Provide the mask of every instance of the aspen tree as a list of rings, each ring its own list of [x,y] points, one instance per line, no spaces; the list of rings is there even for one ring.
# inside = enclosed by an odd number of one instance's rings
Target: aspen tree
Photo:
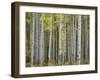
[[[58,59],[58,64],[61,65],[62,65],[62,18],[60,13],[59,25],[60,23],[59,28],[59,49],[58,52],[59,50]]]
[[[88,21],[88,16],[85,16],[85,62],[88,63],[89,59],[89,23],[88,25],[89,21],[88,23],[89,19]]]
[[[52,23],[52,14],[50,14],[50,34],[49,45],[48,56],[48,60],[51,61],[52,48],[52,34],[53,30]]]
[[[81,64],[81,15],[79,15],[78,18],[78,35],[77,38],[78,36],[77,42],[78,40],[77,45],[77,64]]]
[[[40,50],[39,45],[39,37],[40,33],[39,35],[40,31],[40,25],[39,21],[40,23],[39,18],[39,13],[36,13],[36,47],[35,60],[35,64],[38,65],[39,65],[39,50],[40,52],[39,48]]]
[[[31,48],[31,66],[35,65],[34,64],[35,51],[34,47],[35,49],[35,13],[33,13],[32,16],[33,16],[32,19],[32,24],[31,35],[29,36],[32,36],[32,40],[30,41],[32,41]]]
[[[71,64],[74,64],[74,16],[72,14],[71,19],[71,26],[70,24],[71,30]]]
[[[64,49],[63,54],[64,52],[63,62],[65,63],[67,55],[67,50],[66,52],[67,46],[67,40],[66,42],[67,38],[66,26],[67,28],[66,21],[66,15],[64,15]]]
[[[44,49],[44,15],[42,14],[41,13],[42,17],[41,15],[42,20],[41,25],[41,32],[40,36],[41,34],[40,39],[40,52],[41,50],[40,55],[40,65],[43,65],[44,61],[44,57],[45,59],[44,55],[45,57],[44,52],[45,54]]]

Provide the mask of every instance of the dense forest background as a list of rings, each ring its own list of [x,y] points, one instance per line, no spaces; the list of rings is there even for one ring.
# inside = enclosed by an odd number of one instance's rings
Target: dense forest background
[[[40,13],[26,12],[26,32],[25,30],[26,38],[26,42],[25,40],[26,48],[26,67],[41,66],[51,66],[72,65],[76,65],[89,64],[89,28],[89,15],[81,15],[77,14],[73,15],[71,14],[67,14],[49,13]]]

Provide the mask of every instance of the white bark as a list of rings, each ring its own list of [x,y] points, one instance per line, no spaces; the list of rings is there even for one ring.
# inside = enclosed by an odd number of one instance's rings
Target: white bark
[[[36,49],[35,58],[35,62],[37,66],[39,63],[39,26],[40,28],[39,21],[39,14],[37,12],[36,17]]]
[[[67,53],[66,48],[67,50],[67,42],[66,44],[67,40],[66,42],[67,38],[67,36],[66,27],[67,27],[66,22],[66,15],[64,15],[64,52],[63,50],[64,54],[63,61],[64,63],[66,61]]]
[[[52,34],[53,30],[52,25],[52,14],[50,14],[50,34],[49,45],[48,58],[50,62],[51,58],[51,56],[52,52],[51,54],[52,42]]]
[[[81,64],[81,15],[79,15],[78,18],[78,38],[77,42],[78,40],[77,45],[77,63],[80,64]]]
[[[59,60],[58,58],[58,64],[61,65],[62,65],[62,25],[61,21],[62,23],[61,16],[60,14],[60,20],[59,24],[60,22],[59,31],[59,52],[58,56]]]
[[[76,22],[76,16],[74,16],[74,23],[73,27],[74,25],[73,34],[73,53],[74,57],[73,55],[74,63],[75,65],[76,59],[76,24],[77,20]]]
[[[45,59],[44,54],[44,15],[42,13],[42,21],[41,28],[41,32],[40,36],[41,34],[40,39],[40,65],[43,65],[44,61],[44,57]]]
[[[88,25],[88,19],[86,15],[85,18],[85,58],[88,63],[89,57],[89,38]]]
[[[74,64],[74,16],[72,14],[71,19],[71,64]]]
[[[31,46],[31,63],[33,67],[34,61],[34,55],[35,57],[34,49],[35,41],[34,43],[35,38],[34,40],[35,30],[35,13],[31,14],[33,15],[32,25],[31,34],[30,36],[32,36],[32,40],[30,41],[32,41]]]

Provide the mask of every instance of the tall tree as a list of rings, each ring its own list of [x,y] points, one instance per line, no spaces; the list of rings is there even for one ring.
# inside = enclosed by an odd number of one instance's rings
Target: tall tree
[[[59,49],[58,60],[58,64],[61,65],[62,65],[62,26],[63,28],[62,21],[62,15],[60,13],[59,25],[60,23],[59,28]]]
[[[68,26],[67,29],[67,41],[68,47],[67,45],[68,49],[68,64],[71,64],[71,32],[72,34],[71,30],[71,26],[70,28],[71,22],[71,16],[69,14],[67,18],[68,19],[70,20],[66,22],[68,23],[67,26]]]
[[[85,18],[86,17],[82,16],[82,22],[81,33],[82,31],[81,38],[81,63],[83,64],[85,61],[84,62],[85,58]]]
[[[79,15],[78,18],[78,31],[77,29],[78,33],[78,35],[77,38],[78,36],[77,43],[77,64],[81,64],[81,15]]]
[[[36,47],[35,60],[35,65],[39,65],[39,50],[40,52],[39,42],[40,38],[39,40],[40,36],[40,26],[39,13],[36,13]]]
[[[74,64],[74,16],[72,14],[71,19],[71,64]]]
[[[52,34],[53,30],[52,23],[52,14],[50,14],[50,34],[49,45],[48,56],[48,60],[51,61],[52,49]]]
[[[89,63],[89,24],[88,20],[89,22],[89,17],[87,16],[85,16],[85,27],[84,25],[85,31],[85,63]]]
[[[56,14],[56,32],[55,30],[56,34],[56,38],[55,36],[56,40],[56,64],[58,64],[58,55],[59,43],[59,16],[60,15]]]
[[[67,26],[66,19],[66,15],[64,15],[64,48],[63,46],[64,50],[63,51],[64,54],[63,57],[64,55],[63,59],[63,63],[65,63],[67,56]]]
[[[76,64],[76,48],[77,50],[76,45],[76,33],[77,21],[77,16],[75,14],[74,19],[74,23],[73,36],[73,50],[74,60],[74,64]]]
[[[55,24],[56,20],[55,22],[56,18],[55,14],[53,14],[53,20],[52,25],[53,23],[52,28],[53,28],[52,35],[52,57],[53,63],[54,65],[56,58],[55,60],[56,56],[56,51],[55,48],[56,50],[55,46],[56,48],[55,41],[55,36],[56,38],[55,33],[55,26],[56,28]]]
[[[33,15],[32,19],[33,17],[32,22],[32,24],[31,35],[30,34],[31,38],[31,42],[32,40],[31,45],[31,66],[35,65],[34,64],[35,51],[35,13],[31,14]]]
[[[40,61],[39,61],[41,66],[42,64],[43,66],[44,61],[44,57],[45,59],[44,55],[45,57],[44,52],[45,54],[44,49],[44,15],[42,13],[42,17],[41,15],[42,19],[41,28],[41,32],[40,36],[41,34],[40,39],[40,52],[41,50],[40,55]]]

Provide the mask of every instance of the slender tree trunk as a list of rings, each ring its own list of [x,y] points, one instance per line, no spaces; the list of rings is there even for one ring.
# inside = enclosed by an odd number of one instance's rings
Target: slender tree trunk
[[[49,38],[49,35],[48,34],[49,32],[45,30],[45,25],[44,25],[44,45],[45,46],[44,49],[45,51],[44,51],[45,53],[44,53],[44,57],[46,58],[44,59],[44,64],[45,64],[45,66],[48,66],[48,49],[49,47],[48,46],[49,46],[49,39],[48,39]],[[50,18],[50,17],[49,17]],[[45,24],[45,23],[44,24]],[[47,25],[46,26],[47,26]]]
[[[41,34],[40,39],[40,52],[41,50],[40,57],[40,65],[43,65],[44,61],[45,56],[44,58],[45,54],[44,56],[44,15],[42,13],[42,21],[41,28],[41,32],[40,36]]]
[[[58,64],[61,65],[62,65],[62,25],[61,14],[60,16],[60,20],[59,24],[60,22],[59,31],[59,49],[58,60]]]
[[[39,38],[40,32],[40,27],[39,23],[40,25],[39,21],[40,23],[39,18],[39,14],[37,12],[36,17],[36,51],[35,55],[36,53],[35,60],[35,64],[38,65],[39,65],[39,49],[40,51],[39,44],[39,40],[40,36]]]
[[[35,44],[35,13],[31,14],[33,15],[32,27],[31,31],[31,35],[30,36],[32,37],[31,42],[31,66],[35,65],[34,64],[34,62],[35,52],[34,54],[35,50],[34,48]]]
[[[55,62],[55,27],[54,23],[55,25],[54,21],[52,27],[53,27],[52,34],[52,57],[54,64]],[[55,17],[54,15],[53,18]]]
[[[52,48],[52,34],[53,30],[52,23],[52,14],[50,14],[50,34],[49,45],[48,58],[49,62],[51,60]]]
[[[90,45],[89,47],[90,43],[89,45],[90,37],[90,29],[89,24],[90,26],[89,20],[90,22],[89,17],[88,15],[87,20],[87,35],[88,33],[87,38],[87,42],[88,50],[87,51],[88,55],[87,53],[88,59],[87,63],[89,64],[90,62],[90,56],[89,58],[90,54],[89,55],[90,51],[89,53],[90,50]]]
[[[77,45],[77,64],[81,64],[81,15],[79,15],[78,18],[78,39],[77,42],[78,40]]]
[[[64,49],[63,53],[64,51],[63,63],[65,63],[67,55],[67,37],[66,26],[67,28],[66,21],[66,15],[64,15]]]
[[[81,38],[81,62],[83,65],[85,57],[84,58],[85,55],[85,51],[84,53],[85,49],[85,28],[84,30],[85,26],[85,23],[84,16],[82,16],[82,22],[81,33],[82,31]]]
[[[74,64],[74,16],[72,14],[71,19],[71,64]]]
[[[56,16],[56,64],[58,64],[58,56],[59,44],[59,24],[58,13]]]
[[[71,26],[70,28],[71,21],[68,22],[67,20],[67,51],[68,49],[67,54],[68,54],[67,57],[67,63],[70,64],[71,64]],[[70,16],[66,16],[70,18],[72,17]]]
[[[73,48],[74,60],[74,64],[76,64],[76,29],[77,23],[76,25],[77,21],[77,16],[74,16],[74,25],[73,38]]]
[[[89,63],[89,31],[88,26],[89,28],[88,24],[89,26],[88,22],[88,18],[89,17],[85,16],[85,28],[84,26],[85,30],[85,63]]]

